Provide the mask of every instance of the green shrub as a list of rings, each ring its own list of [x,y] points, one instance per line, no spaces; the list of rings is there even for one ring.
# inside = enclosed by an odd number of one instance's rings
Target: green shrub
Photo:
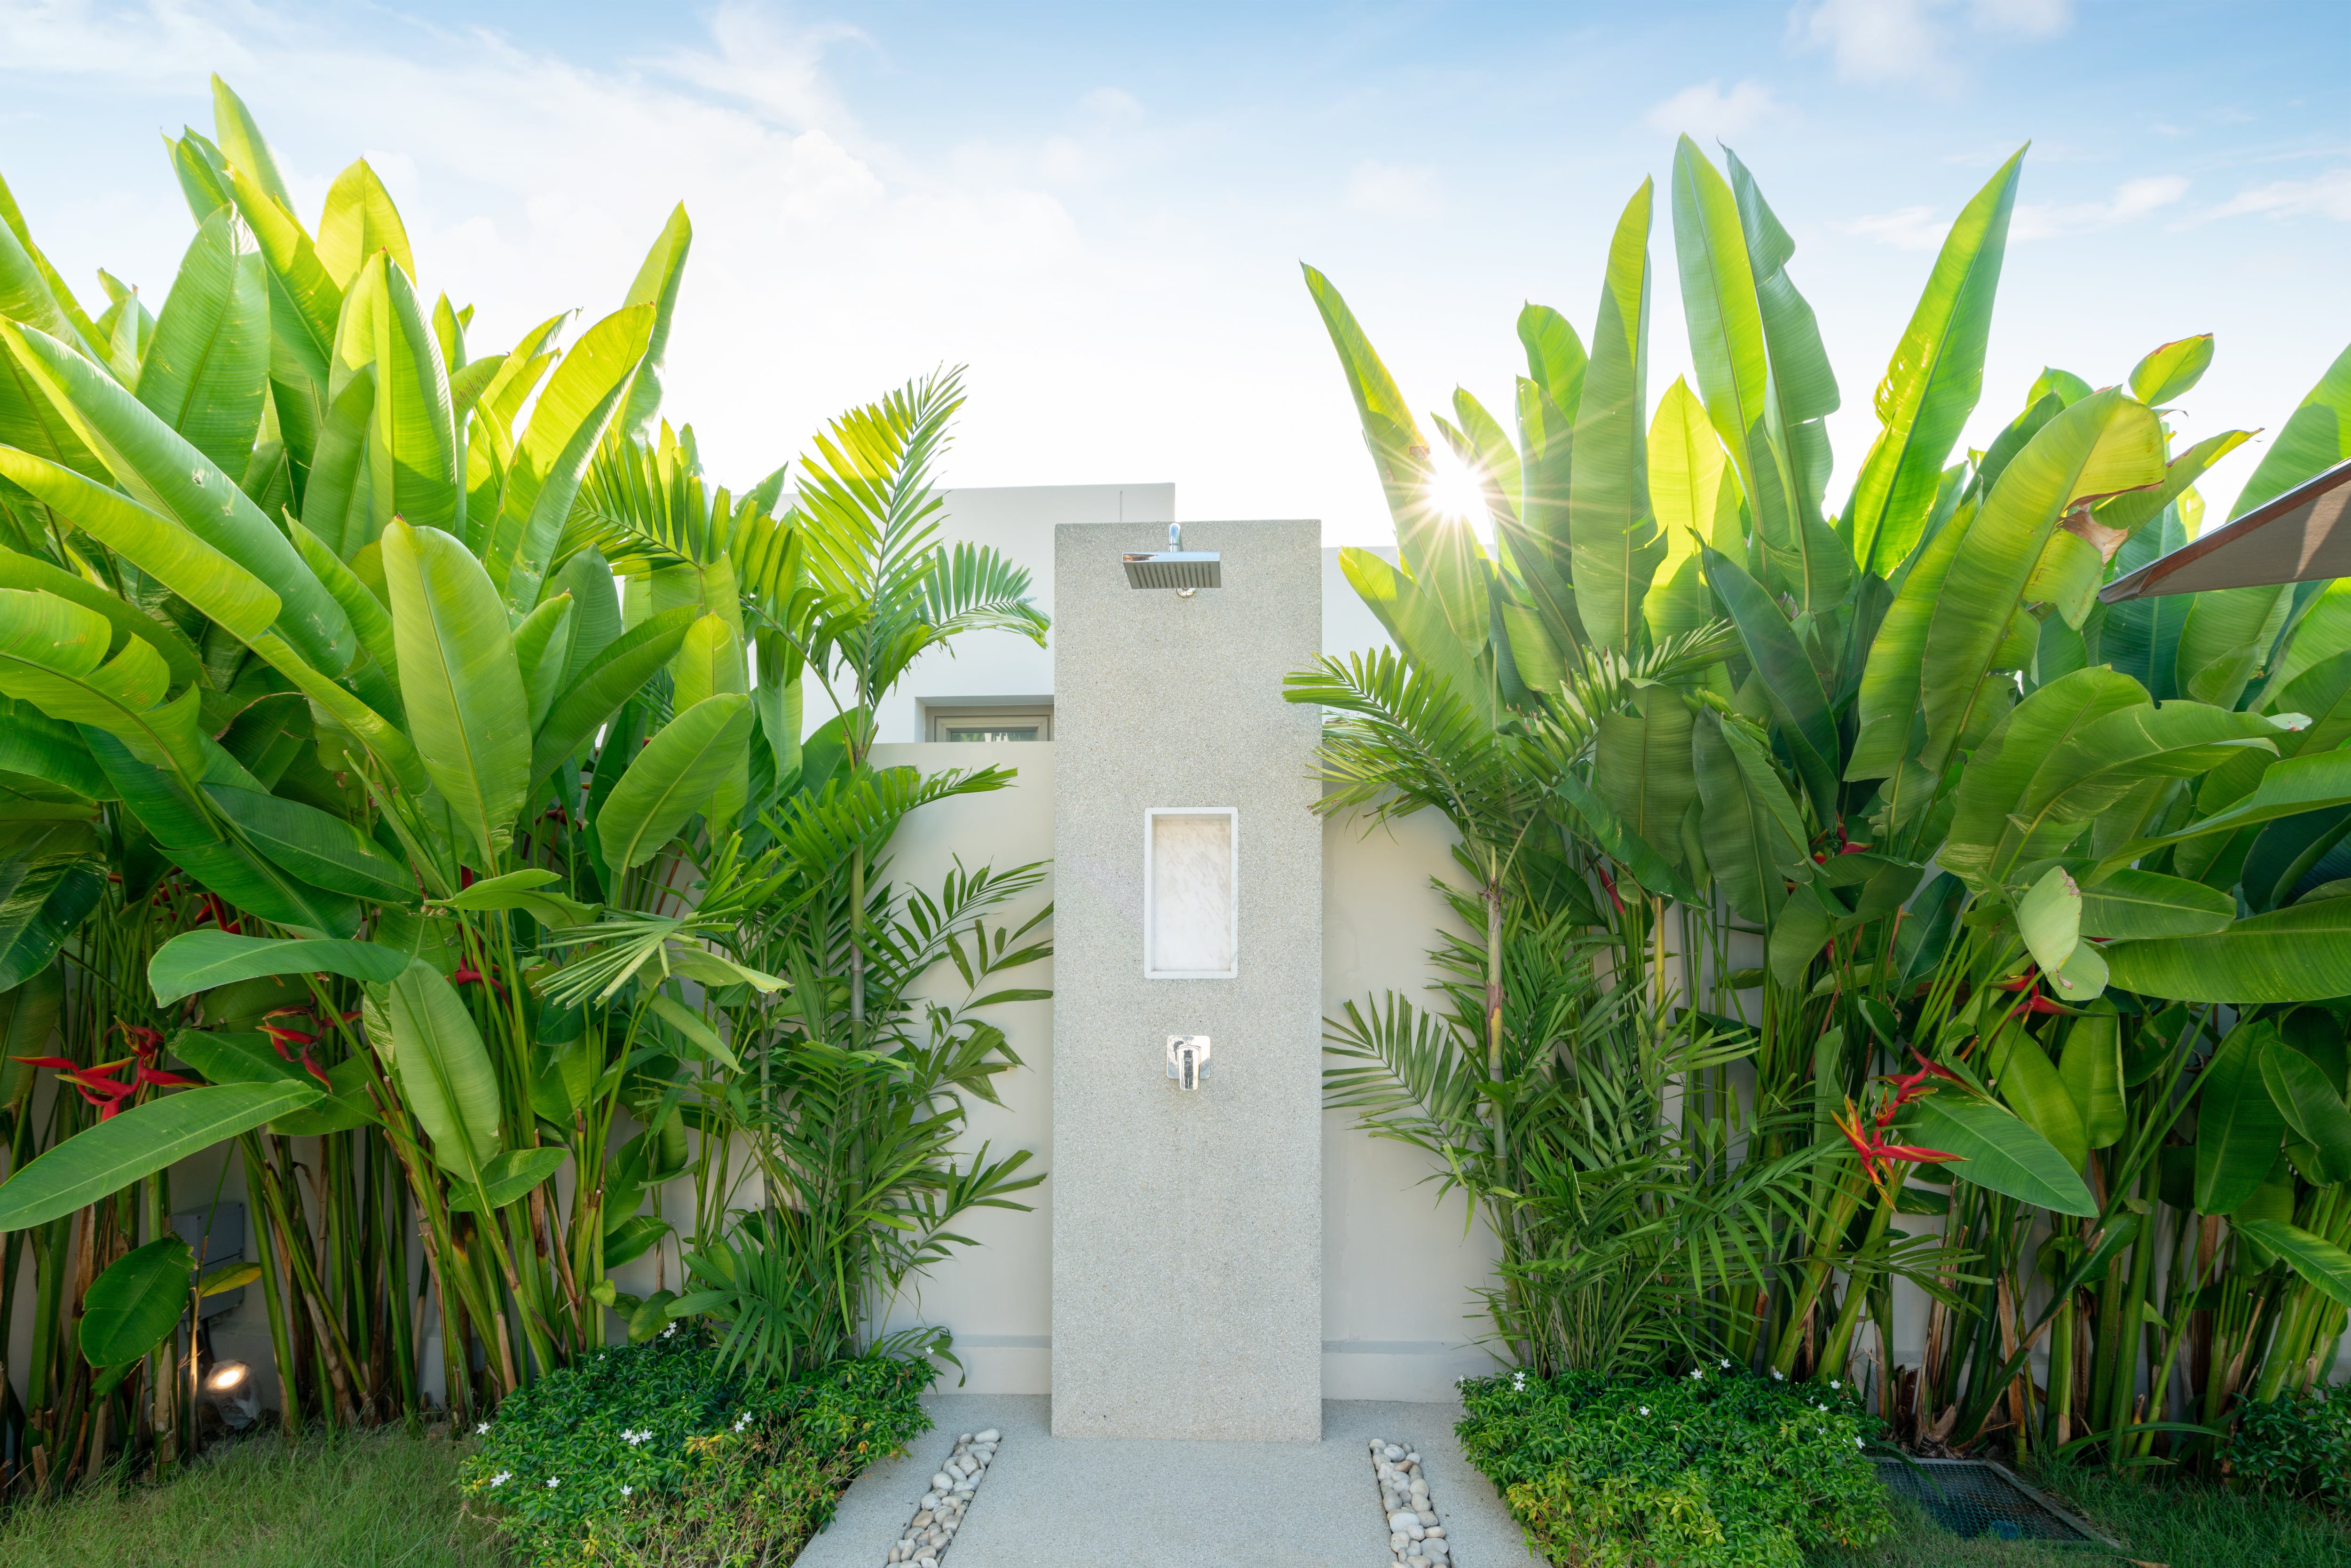
[[[1467,1416],[1457,1427],[1466,1455],[1500,1490],[1531,1538],[1555,1563],[1614,1568],[1801,1568],[1809,1548],[1871,1543],[1891,1528],[1887,1494],[1865,1455],[1881,1425],[1863,1412],[1854,1389],[1787,1383],[1704,1366],[1683,1376],[1619,1379],[1573,1372],[1549,1381],[1520,1374],[1463,1381]]]
[[[526,1560],[538,1564],[643,1564],[679,1561],[744,1565],[787,1563],[831,1514],[840,1491],[871,1462],[898,1454],[932,1424],[918,1402],[936,1375],[932,1362],[884,1356],[840,1361],[797,1380],[763,1384],[722,1374],[717,1351],[704,1333],[682,1326],[645,1344],[611,1348],[571,1369],[551,1373],[504,1402],[496,1421],[485,1424],[460,1475],[465,1495],[512,1537]]]
[[[2308,1394],[2245,1404],[2225,1452],[2232,1480],[2250,1490],[2283,1496],[2315,1499],[2337,1509],[2351,1508],[2351,1385],[2320,1385]]]

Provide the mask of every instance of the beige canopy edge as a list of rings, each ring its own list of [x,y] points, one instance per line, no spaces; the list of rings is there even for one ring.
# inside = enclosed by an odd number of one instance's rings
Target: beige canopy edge
[[[2351,510],[2351,460],[2323,473],[2224,526],[2105,585],[2097,597],[2106,602],[2230,588],[2262,586],[2351,577],[2351,527],[2345,524],[2346,510]]]

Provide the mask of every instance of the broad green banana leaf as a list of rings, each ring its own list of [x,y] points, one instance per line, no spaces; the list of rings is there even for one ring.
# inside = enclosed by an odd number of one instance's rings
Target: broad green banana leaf
[[[330,676],[347,669],[356,645],[348,619],[286,538],[222,470],[95,365],[38,330],[0,321],[0,342],[133,498],[147,508],[169,517],[269,586],[282,602],[276,630],[308,663]]]
[[[2064,1155],[2011,1112],[1987,1100],[1942,1092],[1916,1102],[1903,1114],[1904,1141],[1962,1156],[1947,1168],[1978,1186],[2058,1213],[2087,1218],[2097,1215],[2097,1205]]]
[[[238,1083],[174,1092],[120,1113],[57,1144],[0,1185],[0,1233],[26,1229],[72,1213],[183,1158],[263,1124],[277,1114],[311,1103],[320,1095],[316,1084],[287,1083]]]
[[[2194,1203],[2199,1214],[2231,1216],[2263,1185],[2276,1161],[2285,1123],[2264,1082],[2260,1065],[2269,1044],[2277,1038],[2275,1025],[2267,1019],[2240,1024],[2224,1039],[2198,1080]]]
[[[48,967],[63,945],[97,905],[105,890],[110,868],[93,831],[86,821],[0,824],[0,992],[13,991]]]
[[[651,859],[711,798],[733,766],[740,763],[750,737],[751,710],[747,695],[724,694],[709,697],[675,716],[630,763],[594,821],[607,863],[617,873]]]
[[[1322,274],[1306,266],[1305,279],[1342,364],[1395,526],[1399,558],[1409,579],[1421,590],[1437,621],[1472,661],[1487,643],[1490,614],[1480,546],[1466,520],[1446,517],[1433,496],[1429,447],[1406,402],[1339,293]]]
[[[2228,894],[2186,879],[2133,868],[2122,868],[2095,883],[2083,887],[2082,936],[2109,940],[2203,936],[2225,930],[2236,915],[2236,905]]]
[[[2298,1274],[2339,1305],[2351,1307],[2351,1256],[2326,1239],[2277,1219],[2242,1219],[2233,1227],[2240,1234],[2287,1260]]]
[[[410,727],[426,772],[483,856],[483,870],[496,868],[510,839],[529,783],[531,727],[505,608],[480,563],[452,536],[435,529],[413,528],[396,520],[384,531],[383,564]]]
[[[1813,803],[1816,821],[1826,823],[1837,821],[1839,741],[1836,722],[1817,671],[1780,605],[1731,559],[1708,547],[1702,553],[1707,578],[1729,614],[1770,700],[1780,734],[1795,758],[1798,774]]]
[[[91,1281],[81,1301],[78,1339],[82,1354],[93,1367],[104,1369],[139,1361],[172,1333],[188,1305],[195,1260],[190,1246],[176,1235],[148,1242],[117,1260]]]
[[[529,423],[517,441],[483,560],[492,580],[517,612],[528,612],[538,600],[582,479],[646,352],[659,308],[649,303],[625,307],[591,328],[560,361],[532,409]]]
[[[361,158],[345,168],[329,186],[318,231],[317,252],[320,264],[339,288],[349,289],[371,257],[382,253],[413,280],[417,274],[403,223],[389,193],[368,162]]]
[[[155,335],[141,365],[136,393],[138,400],[225,474],[243,474],[261,427],[267,386],[271,337],[266,278],[260,256],[240,247],[230,211],[222,207],[202,221],[157,320]]]
[[[2118,1141],[2129,1124],[2120,1050],[2120,1024],[2116,1013],[2094,1013],[2074,1019],[2066,1031],[2057,1072],[2074,1105],[2090,1149],[2106,1148]]]
[[[1700,834],[1707,863],[1736,912],[1745,919],[1767,924],[1775,918],[1785,897],[1788,880],[1808,880],[1807,840],[1799,816],[1761,744],[1737,721],[1725,721],[1708,709],[1695,716],[1693,735],[1694,766],[1702,806]]]
[[[432,1141],[434,1156],[444,1168],[476,1187],[503,1145],[499,1091],[496,1072],[474,1021],[450,983],[422,959],[412,959],[391,984],[383,1009],[390,1033],[391,1062],[401,1086],[402,1100]]]
[[[2320,1068],[2310,1058],[2282,1039],[2273,1038],[2263,1047],[2259,1063],[2262,1081],[2287,1125],[2314,1149],[2326,1185],[2351,1182],[2351,1111]]]
[[[2245,918],[2212,935],[2118,942],[2104,949],[2115,987],[2170,1000],[2245,1005],[2329,999],[2351,994],[2351,900],[2327,899]]]
[[[1642,603],[1664,550],[1652,514],[1646,479],[1646,371],[1649,295],[1647,250],[1652,187],[1646,180],[1620,217],[1613,240],[1574,428],[1568,510],[1574,600],[1582,626],[1598,647],[1629,647],[1642,626]]]
[[[1943,466],[1980,396],[1983,360],[2023,155],[2021,148],[1965,205],[1944,241],[1924,290],[1875,395],[1880,432],[1859,470],[1842,525],[1864,572],[1886,576],[1910,554],[1934,506]]]
[[[330,939],[288,939],[249,937],[213,929],[184,932],[159,947],[149,962],[149,981],[159,1006],[166,1006],[187,996],[252,977],[325,971],[366,982],[385,983],[406,970],[408,957],[374,943]]]

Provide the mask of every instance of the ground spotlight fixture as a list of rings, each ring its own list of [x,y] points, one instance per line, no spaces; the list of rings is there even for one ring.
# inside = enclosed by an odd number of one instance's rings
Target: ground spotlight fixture
[[[203,1396],[213,1405],[228,1429],[241,1430],[256,1422],[260,1413],[259,1391],[249,1366],[239,1360],[216,1363],[203,1378]]]

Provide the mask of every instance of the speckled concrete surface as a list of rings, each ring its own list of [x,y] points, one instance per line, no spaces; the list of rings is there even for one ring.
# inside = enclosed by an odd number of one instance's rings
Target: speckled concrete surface
[[[998,1427],[1005,1440],[940,1568],[1196,1568],[1210,1563],[1245,1568],[1380,1568],[1391,1559],[1366,1446],[1374,1435],[1416,1448],[1459,1568],[1524,1568],[1535,1563],[1491,1486],[1462,1459],[1450,1430],[1461,1412],[1453,1405],[1325,1401],[1322,1438],[1316,1444],[1052,1437],[1048,1397],[943,1394],[925,1401],[937,1426],[903,1460],[876,1468],[853,1484],[831,1527],[798,1558],[798,1568],[879,1568],[958,1433]]]
[[[1121,552],[1164,549],[1165,529],[1151,524],[1061,525],[1055,529],[1054,889],[1051,1372],[1056,1430],[1073,1437],[1314,1441],[1322,1396],[1322,829],[1310,767],[1320,735],[1319,709],[1283,701],[1282,679],[1321,652],[1321,528],[1311,520],[1187,523],[1185,548],[1222,552],[1224,586],[1188,599],[1127,587]],[[1232,978],[1146,978],[1143,941],[1145,812],[1152,808],[1235,809],[1238,949]],[[1173,1088],[1164,1071],[1167,1036],[1209,1035],[1211,1068],[1196,1092]]]

